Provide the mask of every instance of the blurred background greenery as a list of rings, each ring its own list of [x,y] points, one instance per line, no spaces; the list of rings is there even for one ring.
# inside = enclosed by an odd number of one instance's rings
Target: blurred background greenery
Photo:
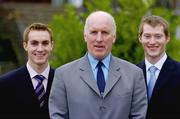
[[[167,51],[169,55],[179,61],[180,61],[180,39],[176,35],[176,29],[177,25],[180,25],[180,17],[175,14],[174,10],[163,6],[159,6],[156,0],[133,0],[135,1],[129,0],[102,0],[104,1],[96,0],[85,0],[82,10],[78,10],[71,5],[67,4],[63,12],[59,15],[55,15],[50,23],[51,28],[53,29],[55,41],[55,46],[52,61],[51,59],[51,64],[55,67],[59,66],[63,64],[78,58],[84,55],[86,51],[86,45],[83,38],[83,28],[85,19],[89,13],[93,12],[91,11],[102,10],[107,11],[113,15],[117,24],[117,39],[115,44],[113,47],[112,53],[116,56],[127,60],[135,64],[143,60],[144,55],[143,54],[143,50],[141,46],[138,41],[138,29],[140,21],[143,16],[152,14],[155,15],[159,15],[163,17],[170,23],[171,41],[168,45]]]
[[[23,4],[19,6],[14,7],[10,12],[6,13],[8,11],[2,11],[8,7],[0,6],[0,42],[10,39],[10,43],[8,43],[12,45],[12,52],[10,46],[6,47],[0,44],[0,74],[4,73],[10,70],[18,67],[26,62],[26,55],[22,47],[22,35],[24,28],[32,22],[41,22],[49,24],[53,31],[55,43],[53,52],[52,56],[50,60],[50,64],[55,68],[78,58],[82,56],[86,53],[86,45],[84,41],[83,34],[83,30],[85,19],[91,12],[98,10],[103,10],[108,12],[112,14],[115,19],[117,26],[117,38],[116,42],[113,47],[112,54],[116,56],[129,61],[136,64],[143,60],[144,56],[142,47],[138,41],[138,29],[141,18],[146,15],[159,15],[165,18],[169,22],[170,26],[171,40],[167,47],[167,51],[168,55],[180,62],[180,2],[177,0],[84,0],[80,0],[82,4],[74,5],[70,2],[60,0],[61,5],[58,5],[52,2],[50,6],[45,5],[41,5],[36,3],[30,3],[31,5],[29,8],[24,5],[28,4]],[[19,24],[8,26],[6,22],[11,22],[14,21]],[[35,18],[31,22],[27,22],[27,17],[25,20],[25,16],[29,16],[29,19]],[[15,31],[19,31],[19,35],[15,32],[14,34],[8,33],[14,30]],[[11,54],[10,55],[9,59],[3,59],[7,54]],[[29,10],[25,15],[25,8]],[[31,13],[36,14],[36,16],[30,16]],[[6,32],[6,28],[11,29]],[[54,14],[50,15],[49,11]],[[40,19],[42,16],[45,20]],[[24,26],[22,25],[24,22]]]

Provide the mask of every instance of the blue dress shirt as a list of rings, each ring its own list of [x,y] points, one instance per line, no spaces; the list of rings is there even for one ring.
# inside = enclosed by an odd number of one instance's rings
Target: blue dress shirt
[[[99,62],[99,60],[95,58],[89,53],[88,54],[88,58],[91,66],[92,72],[93,70],[93,75],[94,75],[96,82],[97,80],[97,72],[98,68],[96,67],[98,62]],[[109,66],[110,62],[111,54],[109,54],[102,60],[100,61],[102,61],[104,65],[103,64],[102,68],[104,74],[105,80],[106,81],[108,76]]]

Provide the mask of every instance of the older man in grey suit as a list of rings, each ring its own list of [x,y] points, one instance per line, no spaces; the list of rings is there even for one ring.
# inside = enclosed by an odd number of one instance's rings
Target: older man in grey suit
[[[111,52],[112,46],[115,42],[116,38],[116,25],[113,17],[109,13],[102,11],[97,11],[92,13],[87,17],[84,30],[84,36],[88,51],[85,56],[77,60],[62,66],[56,70],[54,79],[50,95],[49,104],[50,115],[51,119],[145,119],[146,112],[147,108],[147,103],[146,88],[143,74],[141,69],[130,63],[121,59],[112,56]]]

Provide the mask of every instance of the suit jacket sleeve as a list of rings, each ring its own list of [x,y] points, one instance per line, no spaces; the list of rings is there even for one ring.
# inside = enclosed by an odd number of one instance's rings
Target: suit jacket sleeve
[[[49,110],[50,118],[53,119],[68,119],[68,110],[67,106],[66,91],[64,86],[63,77],[63,76],[59,69],[58,68],[55,72],[54,80],[53,81],[50,95],[49,100]]]
[[[131,110],[130,119],[145,119],[147,108],[147,102],[148,104],[147,97],[146,86],[144,76],[142,71],[141,71],[137,73],[136,74],[134,78],[135,78],[134,87],[134,89],[132,101],[132,106]]]

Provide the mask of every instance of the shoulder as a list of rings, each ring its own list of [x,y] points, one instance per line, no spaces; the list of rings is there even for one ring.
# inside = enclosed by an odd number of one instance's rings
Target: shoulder
[[[113,56],[112,58],[112,62],[113,62],[117,65],[122,69],[128,71],[141,71],[141,69],[139,67],[132,63],[126,60],[116,57]]]
[[[180,62],[177,61],[168,56],[164,64],[164,65],[168,65],[169,66],[180,70]]]
[[[22,75],[22,73],[28,72],[26,66],[25,65],[17,69],[12,70],[0,76],[0,80],[1,82],[6,80],[7,81],[12,79],[16,79],[15,78]]]
[[[53,74],[54,76],[54,73],[56,69],[55,69],[52,67],[50,67],[50,74]]]
[[[135,65],[141,68],[143,68],[145,65],[145,60],[144,60],[139,63]]]
[[[66,70],[64,71],[71,70],[72,70],[80,66],[82,63],[84,59],[84,57],[80,58],[76,60],[72,61],[61,66],[56,69],[56,73],[58,71]]]

